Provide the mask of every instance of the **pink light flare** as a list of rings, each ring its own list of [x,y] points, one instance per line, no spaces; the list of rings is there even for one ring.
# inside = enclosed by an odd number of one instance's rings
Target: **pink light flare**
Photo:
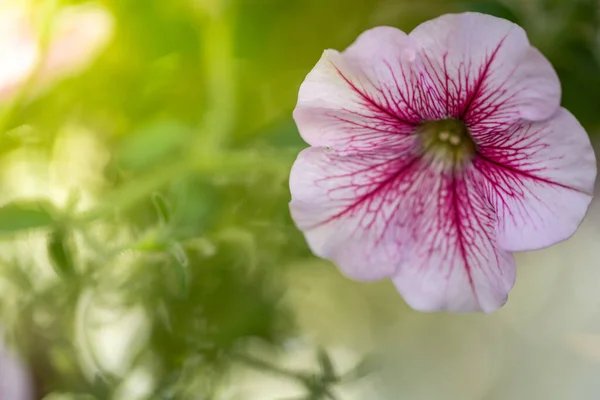
[[[410,307],[425,312],[494,312],[505,304],[515,279],[514,251],[541,249],[571,237],[582,221],[591,202],[597,164],[587,133],[574,117],[560,105],[561,85],[553,68],[539,51],[531,46],[523,29],[509,21],[478,13],[448,14],[421,24],[409,34],[390,27],[376,27],[365,32],[345,51],[326,50],[300,87],[298,102],[293,114],[302,138],[311,146],[300,153],[290,172],[291,215],[315,255],[332,261],[348,278],[365,281],[390,278]]]

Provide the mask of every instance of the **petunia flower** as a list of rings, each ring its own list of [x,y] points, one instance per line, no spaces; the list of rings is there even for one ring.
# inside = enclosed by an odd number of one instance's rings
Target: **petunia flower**
[[[33,393],[33,381],[28,370],[20,359],[11,351],[6,347],[4,341],[0,338],[0,399],[21,400],[30,400],[34,398]]]
[[[56,80],[78,72],[89,64],[106,45],[112,34],[113,20],[109,12],[104,8],[93,3],[60,8],[52,21],[48,49],[42,50],[41,36],[28,9],[22,5],[0,3],[0,55],[4,61],[0,65],[0,102],[11,99],[23,86],[39,66],[35,89],[39,89]]]
[[[331,260],[347,277],[365,281],[390,278],[409,306],[421,311],[492,312],[504,305],[515,280],[515,264],[512,252],[544,248],[571,237],[582,221],[592,197],[596,168],[595,156],[585,130],[568,111],[560,107],[561,85],[553,68],[539,51],[531,46],[523,29],[509,21],[478,13],[449,14],[421,24],[409,34],[390,27],[379,27],[366,31],[343,53],[328,49],[302,84],[294,117],[302,137],[311,147],[301,151],[290,172],[291,214],[315,255]]]

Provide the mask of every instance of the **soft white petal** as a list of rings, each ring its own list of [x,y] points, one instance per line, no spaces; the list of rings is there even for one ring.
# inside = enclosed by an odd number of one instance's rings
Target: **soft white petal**
[[[290,206],[292,217],[297,225],[304,233],[310,247],[315,255],[331,260],[349,277],[361,280],[370,280],[388,277],[394,273],[401,259],[401,253],[406,235],[404,229],[405,219],[410,216],[400,205],[409,186],[408,176],[413,176],[415,160],[410,154],[403,155],[401,149],[355,155],[341,154],[325,148],[313,147],[301,152],[291,171],[290,184],[292,199]]]
[[[393,275],[394,282],[405,299],[412,307],[422,311],[491,312],[503,305],[514,280],[514,261],[510,254],[496,247],[496,221],[491,204],[480,194],[481,183],[474,181],[481,178],[476,172],[448,170],[424,160],[410,152],[380,151],[376,153],[341,154],[329,149],[312,147],[303,151],[294,165],[290,179],[292,198],[290,205],[293,219],[303,232],[312,250],[316,255],[333,261],[346,276],[362,280],[379,279]]]
[[[399,136],[411,135],[416,125],[421,121],[421,117],[407,104],[410,100],[404,97],[410,93],[414,85],[410,73],[410,60],[414,53],[414,47],[406,34],[394,28],[380,27],[365,32],[343,54],[333,50],[326,50],[317,64],[308,75],[300,88],[297,106],[294,111],[294,117],[301,135],[306,142],[314,146],[329,146],[341,150],[369,150],[381,145],[395,142]]]
[[[588,135],[576,119],[566,110],[561,108],[554,117],[543,122],[518,124],[503,132],[491,132],[484,137],[475,166],[485,178],[484,193],[494,205],[498,218],[498,243],[504,248],[511,251],[531,250],[548,246],[569,238],[581,224],[592,198],[597,169],[595,156]]]
[[[550,63],[536,49],[531,46],[523,29],[510,21],[488,15],[476,13],[446,14],[420,25],[409,34],[420,45],[419,62],[423,79],[422,86],[434,87],[438,95],[438,103],[445,106],[445,113],[438,118],[451,117],[463,119],[471,126],[481,124],[491,127],[512,123],[522,118],[530,120],[542,120],[551,116],[559,106],[561,90],[558,78]]]
[[[430,176],[436,185],[420,195],[428,200],[412,228],[412,246],[404,262],[392,280],[409,305],[419,311],[482,312],[489,313],[495,311],[504,305],[515,278],[515,264],[511,254],[497,247],[495,236],[496,219],[492,207],[478,192],[478,177],[471,171],[457,172],[453,171]]]

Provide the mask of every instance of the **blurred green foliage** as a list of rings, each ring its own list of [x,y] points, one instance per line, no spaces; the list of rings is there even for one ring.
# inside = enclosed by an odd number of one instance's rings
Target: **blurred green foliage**
[[[595,136],[600,126],[600,28],[598,4],[593,0],[469,1],[349,0],[102,0],[115,19],[113,38],[94,63],[79,74],[61,80],[38,96],[23,96],[6,107],[0,154],[8,163],[16,153],[39,159],[43,166],[25,176],[3,175],[18,182],[0,184],[5,203],[0,209],[0,231],[4,243],[0,271],[0,316],[8,338],[20,348],[33,371],[38,397],[61,393],[79,399],[114,399],[133,373],[145,370],[153,379],[145,398],[154,399],[180,399],[217,398],[232,365],[243,364],[276,373],[283,371],[246,353],[256,340],[276,352],[290,339],[303,336],[285,299],[285,271],[312,257],[288,215],[287,174],[296,154],[303,146],[291,117],[299,85],[325,48],[343,49],[363,30],[375,25],[393,25],[408,31],[422,21],[445,12],[471,10],[494,14],[524,25],[533,43],[547,55],[559,73],[564,88],[564,103]],[[101,324],[86,307],[112,310],[113,317],[134,310],[142,310],[144,322],[134,326],[135,338],[128,349],[133,354],[118,372],[108,370],[93,356],[94,346],[82,339],[81,324],[91,331]],[[342,381],[325,350],[314,349],[321,371],[317,376],[284,372],[304,385],[309,399],[335,398],[329,387]],[[68,165],[63,174],[89,170],[89,176],[67,186],[45,172],[59,161]],[[31,178],[37,195],[14,193]],[[61,152],[67,138],[92,137]],[[56,187],[69,195],[56,196]],[[98,156],[103,162],[89,165]],[[62,5],[81,3],[63,0]]]

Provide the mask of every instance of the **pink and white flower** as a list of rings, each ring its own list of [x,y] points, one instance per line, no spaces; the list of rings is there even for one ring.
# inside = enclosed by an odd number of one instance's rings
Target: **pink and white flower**
[[[478,13],[448,14],[422,24],[408,34],[392,27],[378,27],[365,32],[343,53],[328,49],[303,82],[294,116],[302,138],[311,146],[300,153],[290,173],[291,213],[314,254],[333,261],[346,276],[359,280],[375,280],[389,277],[410,306],[420,311],[492,312],[504,305],[515,278],[515,264],[511,252],[539,249],[569,238],[578,228],[592,198],[596,169],[595,155],[585,130],[568,111],[560,107],[561,85],[550,63],[530,44],[523,29],[509,21]]]
[[[0,399],[21,400],[32,400],[34,391],[33,382],[30,372],[14,352],[7,348],[1,335],[0,336]]]
[[[0,0],[0,56],[3,61],[0,65],[0,103],[12,99],[39,68],[34,89],[39,90],[45,88],[49,83],[79,72],[89,64],[105,47],[112,36],[113,24],[113,17],[105,8],[97,4],[92,3],[60,8],[52,20],[47,49],[42,48],[41,28],[36,26],[32,11],[21,2],[15,4]]]

